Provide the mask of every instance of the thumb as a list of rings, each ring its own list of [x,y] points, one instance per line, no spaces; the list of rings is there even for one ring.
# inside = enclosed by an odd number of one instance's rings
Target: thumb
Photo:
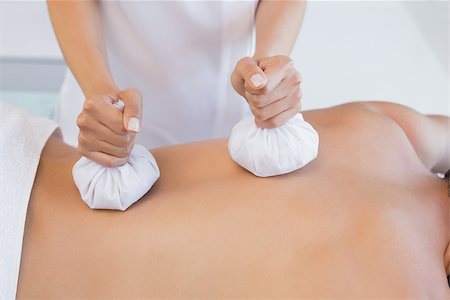
[[[245,82],[245,87],[251,89],[261,89],[266,85],[267,81],[266,75],[265,75],[263,70],[258,66],[258,62],[254,58],[250,57],[245,57],[239,61],[236,67],[238,74],[240,74]]]
[[[142,118],[142,96],[139,91],[133,88],[129,88],[120,92],[119,96],[125,104],[123,116],[123,120],[125,129],[129,132],[134,132],[136,133],[140,131]]]

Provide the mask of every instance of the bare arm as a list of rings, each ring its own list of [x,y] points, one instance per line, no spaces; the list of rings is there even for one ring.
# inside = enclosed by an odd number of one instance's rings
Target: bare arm
[[[450,119],[448,116],[432,115],[424,115],[408,107],[397,104],[382,102],[368,102],[364,104],[371,109],[387,116],[394,120],[402,128],[415,150],[418,156],[427,168],[434,172],[445,173],[450,169]]]
[[[48,8],[53,27],[67,64],[76,78],[86,97],[95,94],[110,92],[117,89],[110,72],[108,64],[105,46],[100,23],[100,19],[98,5],[96,1],[90,0],[88,1],[48,1]]]
[[[261,0],[258,7],[256,15],[256,50],[254,56],[255,58],[268,57],[278,55],[284,55],[289,56],[291,52],[299,32],[304,16],[306,5],[306,1],[293,1]]]
[[[106,48],[101,26],[98,1],[93,0],[73,1],[66,1],[48,0],[48,6],[49,14],[61,49],[64,55],[65,61],[76,78],[86,98],[82,111],[78,117],[77,124],[80,129],[78,150],[80,154],[105,166],[114,167],[122,165],[128,161],[128,157],[134,142],[134,134],[140,130],[139,124],[142,117],[142,97],[137,89],[129,88],[121,91],[116,85],[112,77],[109,67]],[[111,104],[119,99],[124,100],[125,108],[123,114],[118,112]]]
[[[260,0],[256,15],[256,48],[253,57],[245,57],[238,61],[231,77],[232,85],[237,92],[246,99],[252,112],[255,116],[256,126],[264,128],[271,128],[281,126],[298,113],[301,109],[301,102],[302,94],[300,86],[301,80],[301,75],[295,68],[293,62],[289,57],[299,32],[305,11],[306,1],[292,1]]]

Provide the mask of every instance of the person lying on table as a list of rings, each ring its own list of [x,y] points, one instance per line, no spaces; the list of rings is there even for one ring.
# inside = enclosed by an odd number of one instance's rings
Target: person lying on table
[[[404,106],[382,102],[349,103],[326,109],[306,111],[302,115],[319,133],[321,140],[318,158],[300,170],[283,176],[258,178],[238,166],[229,158],[225,139],[152,149],[161,171],[161,177],[151,191],[125,212],[91,210],[83,202],[72,180],[71,169],[80,156],[75,149],[63,143],[57,130],[48,140],[41,155],[28,206],[18,284],[17,298],[91,298],[202,297],[208,298],[231,297],[303,297],[314,298],[339,297],[359,299],[371,297],[447,299],[450,294],[446,277],[450,272],[448,183],[433,173],[446,173],[449,168],[450,118],[443,116],[426,116]]]

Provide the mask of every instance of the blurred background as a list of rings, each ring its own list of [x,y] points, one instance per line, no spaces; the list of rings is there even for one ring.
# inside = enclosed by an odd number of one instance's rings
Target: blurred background
[[[355,100],[387,100],[408,105],[424,113],[450,114],[449,93],[449,1],[422,1],[310,1],[301,32],[292,56],[303,77],[303,109],[319,108]],[[0,101],[7,101],[23,107],[37,115],[51,117],[53,107],[58,98],[58,93],[66,68],[50,23],[45,1],[0,1]]]

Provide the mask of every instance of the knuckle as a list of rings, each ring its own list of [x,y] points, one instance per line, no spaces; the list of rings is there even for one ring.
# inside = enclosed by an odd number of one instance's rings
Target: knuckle
[[[274,57],[275,62],[278,64],[283,65],[287,65],[288,63],[288,57],[283,55],[278,55]]]
[[[88,141],[86,136],[85,136],[81,131],[78,136],[78,141],[80,146],[79,147],[81,146],[82,148],[86,143],[87,145],[87,141]]]
[[[84,114],[82,113],[80,114],[79,114],[76,120],[76,123],[79,128],[86,128],[86,118]]]
[[[292,76],[292,80],[296,83],[300,83],[302,82],[302,78],[301,74],[297,71],[295,71]]]
[[[237,62],[236,66],[239,66],[243,64],[247,64],[250,60],[251,58],[247,56],[242,58]]]
[[[116,166],[115,161],[115,159],[111,157],[109,157],[105,159],[103,163],[104,163],[105,167],[112,168]]]
[[[273,122],[274,127],[277,128],[281,126],[282,125],[282,121],[277,118],[277,120],[276,118]]]
[[[79,153],[81,156],[85,156],[87,155],[87,151],[85,149],[82,145],[78,145],[77,148],[78,155]]]
[[[243,70],[244,77],[248,80],[253,75],[254,71],[254,66],[250,65],[245,65],[247,66],[244,66],[242,70]]]
[[[259,126],[257,127],[264,128],[268,129],[273,128],[273,127],[270,122],[266,121],[255,120],[255,123]]]
[[[90,99],[88,99],[84,102],[83,106],[83,110],[87,112],[94,112],[95,110],[95,106],[94,102]]]
[[[263,101],[259,99],[257,100],[253,100],[252,103],[253,107],[255,107],[255,109],[262,109],[263,107],[262,102]]]
[[[267,120],[266,122],[266,126],[269,128],[273,128],[276,127],[275,124],[274,120]]]
[[[266,115],[265,111],[261,109],[256,108],[255,107],[254,112],[255,119],[260,120],[264,120],[266,119]]]
[[[258,108],[262,108],[264,105],[265,101],[265,97],[264,97],[260,95],[256,95],[258,96],[253,96],[252,99],[252,103],[254,106],[254,107]]]
[[[129,87],[126,91],[131,95],[135,95],[139,92],[138,91],[136,88],[132,87],[130,89]]]
[[[142,104],[142,95],[138,89],[131,87],[133,88],[128,88],[126,91],[129,96],[135,99],[139,99]]]
[[[297,95],[299,102],[303,97],[303,93],[301,89],[298,90],[298,95]]]
[[[292,66],[294,65],[294,61],[288,56],[284,56],[284,60],[285,62],[288,66]]]
[[[283,55],[279,55],[275,57],[276,62],[282,65],[288,66],[292,66],[293,65],[293,61],[289,56]]]
[[[268,95],[270,93],[270,89],[267,86],[266,84],[266,86],[262,88],[255,91],[255,94],[260,96],[263,95]],[[266,99],[264,98],[263,98],[264,100]]]
[[[293,101],[296,103],[300,101],[303,95],[302,90],[299,88],[295,90],[293,94]]]
[[[280,118],[275,117],[268,120],[267,121],[268,125],[272,128],[276,128],[280,126],[281,125],[281,121]]]
[[[245,94],[248,95],[246,94],[253,95],[250,93],[254,93],[254,90],[249,81],[245,80],[244,79],[244,84]],[[249,99],[249,97],[246,98]]]

